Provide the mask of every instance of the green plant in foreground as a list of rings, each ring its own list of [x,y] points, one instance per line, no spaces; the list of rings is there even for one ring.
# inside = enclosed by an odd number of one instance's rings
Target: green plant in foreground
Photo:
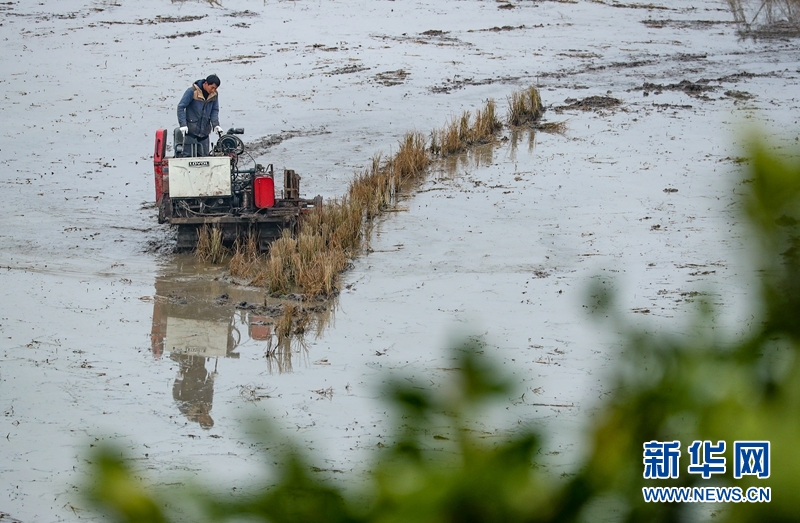
[[[235,497],[187,489],[184,494],[209,521],[310,522],[525,522],[618,521],[665,522],[706,520],[735,522],[792,521],[800,519],[800,445],[800,256],[796,253],[800,231],[800,163],[789,164],[754,146],[751,157],[751,189],[743,202],[761,253],[762,293],[757,297],[760,313],[746,334],[735,340],[721,339],[710,326],[709,310],[700,309],[686,336],[649,335],[629,329],[612,396],[603,405],[590,430],[588,452],[570,476],[556,478],[535,464],[538,430],[526,425],[489,440],[474,430],[474,421],[512,394],[510,381],[498,372],[480,344],[468,343],[456,349],[457,368],[449,388],[433,389],[399,379],[386,391],[386,400],[398,413],[396,430],[370,470],[367,488],[359,493],[319,479],[301,452],[288,445],[273,448],[277,453],[265,463],[282,458],[272,485],[254,485],[250,491]],[[176,520],[152,491],[146,490],[116,451],[105,448],[94,453],[89,499],[118,522],[155,522]],[[735,440],[771,441],[771,475],[767,480],[748,476],[736,481],[730,472],[708,481],[686,472],[686,448],[693,440],[728,441],[726,456],[729,468],[734,460],[729,448]],[[642,486],[708,486],[712,485],[772,488],[771,503],[733,503],[722,506],[681,503],[644,503]],[[683,452],[679,477],[666,480],[643,479],[643,443],[651,441],[680,441]],[[595,294],[608,312],[609,298],[600,290]],[[279,431],[264,430],[265,437],[274,440]]]
[[[372,494],[347,497],[342,490],[320,480],[302,454],[288,443],[278,447],[276,455],[283,462],[277,469],[277,482],[269,490],[257,485],[234,501],[226,494],[219,496],[187,490],[185,495],[194,500],[211,521],[223,521],[245,515],[271,521],[438,521],[442,520],[509,521],[527,521],[549,503],[549,487],[545,475],[532,469],[534,453],[538,448],[536,435],[530,431],[509,435],[493,443],[486,443],[485,434],[472,429],[472,422],[485,403],[496,397],[502,398],[511,393],[509,385],[480,353],[480,344],[468,343],[455,350],[459,368],[449,393],[442,395],[426,389],[420,384],[397,379],[386,393],[399,412],[394,444],[382,452],[382,458],[372,471]],[[114,457],[119,453],[106,447],[95,455],[94,481],[87,491],[91,500],[119,522],[168,521],[160,501],[147,495],[124,461]],[[263,427],[264,441],[275,441],[276,431]],[[131,491],[129,497],[122,495],[126,488]]]

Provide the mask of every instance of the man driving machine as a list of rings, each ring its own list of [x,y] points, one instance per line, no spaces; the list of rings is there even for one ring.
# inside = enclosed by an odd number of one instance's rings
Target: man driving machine
[[[221,82],[217,75],[211,74],[207,78],[198,80],[187,89],[178,104],[177,109],[178,122],[184,139],[181,157],[209,156],[210,143],[209,136],[212,131],[222,133],[218,118],[219,107],[217,90]]]

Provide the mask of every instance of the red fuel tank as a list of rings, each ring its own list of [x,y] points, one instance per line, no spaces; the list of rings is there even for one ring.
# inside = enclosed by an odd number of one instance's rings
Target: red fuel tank
[[[255,205],[258,209],[273,207],[275,203],[275,197],[274,178],[267,176],[254,178],[254,195]]]

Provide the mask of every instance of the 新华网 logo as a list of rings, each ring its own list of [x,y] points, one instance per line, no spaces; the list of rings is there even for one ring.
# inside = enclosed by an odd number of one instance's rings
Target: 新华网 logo
[[[745,490],[738,486],[694,486],[692,487],[642,487],[645,502],[771,502],[771,487],[750,487]],[[651,441],[643,443],[643,478],[648,479],[674,479],[680,476],[681,443],[677,441]],[[758,479],[765,479],[770,477],[770,441],[735,441],[732,448],[733,466],[733,479],[740,479],[745,476],[753,476]],[[727,470],[725,453],[727,446],[725,441],[694,440],[686,449],[689,457],[687,473],[698,475],[706,480],[715,475],[725,474]]]

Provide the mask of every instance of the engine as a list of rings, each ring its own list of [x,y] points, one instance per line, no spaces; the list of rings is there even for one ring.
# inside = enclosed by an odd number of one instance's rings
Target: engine
[[[240,162],[245,154],[245,146],[237,134],[243,134],[244,130],[240,128],[231,129],[219,137],[209,157],[177,157],[168,159],[169,173],[169,194],[172,217],[219,216],[249,213],[274,205],[274,174],[271,163],[267,168],[257,163],[250,157],[252,168],[241,168]],[[179,128],[175,130],[176,155],[180,156],[183,152],[183,140]]]
[[[178,128],[174,133],[176,157],[167,157],[167,129],[157,129],[156,134],[154,160],[156,199],[159,223],[168,223],[178,227],[177,249],[182,250],[194,248],[201,228],[209,225],[221,231],[223,243],[230,246],[238,239],[254,235],[258,240],[259,250],[268,250],[271,241],[280,237],[287,230],[294,234],[298,233],[301,216],[322,205],[322,198],[318,196],[311,200],[301,198],[299,189],[300,177],[294,170],[284,168],[281,198],[276,198],[276,186],[272,163],[265,167],[255,161],[237,135],[243,134],[243,129],[230,129],[217,140],[209,156],[183,156],[184,139]]]

